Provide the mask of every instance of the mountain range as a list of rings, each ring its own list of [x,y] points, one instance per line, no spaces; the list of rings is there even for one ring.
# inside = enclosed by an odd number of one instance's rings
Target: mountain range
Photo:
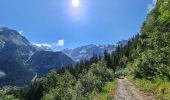
[[[120,41],[113,45],[109,44],[111,45],[96,45],[92,44],[83,46],[77,48],[71,49],[65,49],[61,51],[71,58],[76,62],[80,61],[81,60],[89,60],[94,54],[99,56],[103,56],[105,50],[109,53],[110,53],[115,50],[115,49],[117,45],[121,45],[123,46],[127,44],[127,40],[124,40]]]
[[[61,51],[55,52],[50,48],[45,46],[37,46],[30,42],[23,36],[18,32],[16,30],[10,29],[6,27],[2,27],[4,28],[0,28],[0,86],[5,85],[21,85],[28,84],[35,75],[39,77],[41,77],[45,75],[54,69],[55,70],[61,69],[63,66],[74,65],[79,61],[82,60],[88,60],[95,54],[99,55],[97,56],[102,56],[104,52],[104,50],[106,50],[110,53],[114,50],[115,50],[116,45],[124,45],[128,42],[125,40],[121,41],[114,45],[94,45],[92,44],[72,49],[65,49]]]

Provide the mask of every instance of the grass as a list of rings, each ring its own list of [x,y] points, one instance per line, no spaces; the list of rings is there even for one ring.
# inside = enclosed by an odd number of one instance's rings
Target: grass
[[[148,80],[144,79],[135,79],[131,76],[129,76],[128,79],[132,81],[134,84],[138,86],[143,90],[150,95],[154,95],[154,97],[158,100],[170,100],[170,81],[159,79],[161,78],[157,78],[153,81]]]
[[[94,100],[112,100],[114,97],[117,84],[117,80],[114,80],[114,81],[106,83],[106,84],[103,89],[102,92],[98,93],[96,93]]]

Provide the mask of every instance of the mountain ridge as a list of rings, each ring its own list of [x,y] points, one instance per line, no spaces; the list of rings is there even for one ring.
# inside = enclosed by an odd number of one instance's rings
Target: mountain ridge
[[[98,56],[103,56],[105,50],[109,53],[110,53],[115,50],[116,46],[120,45],[123,46],[127,44],[127,40],[124,40],[120,41],[113,45],[109,44],[105,45],[98,44],[100,45],[91,44],[82,46],[75,48],[73,48],[69,49],[69,48],[61,50],[61,51],[71,58],[75,61],[77,62],[81,60],[89,60],[94,54]]]
[[[43,66],[44,70],[46,70],[46,73],[41,73],[40,77],[45,75],[53,69],[59,69],[63,66],[62,65],[74,64],[74,61],[64,54],[60,52],[56,53],[52,51],[43,48],[37,47],[31,43],[23,36],[18,32],[16,30],[10,29],[6,27],[2,27],[4,28],[0,28],[0,71],[1,71],[0,76],[1,74],[0,81],[0,85],[19,85],[28,84],[32,78],[35,74],[35,73],[39,72],[38,70],[34,68],[37,65],[32,65],[31,61],[33,61],[32,58],[36,56],[34,55],[40,52],[42,52],[47,56],[42,57],[41,61],[35,60],[35,62],[38,61],[39,63],[44,61],[42,60],[45,59],[52,53],[54,53],[54,55],[48,61],[50,68],[44,66],[46,66],[44,63]],[[67,63],[63,60],[60,59],[67,59]],[[39,59],[41,58],[37,57],[35,58]],[[39,69],[40,71],[41,69],[41,65]],[[57,65],[58,65],[58,67],[54,67]]]

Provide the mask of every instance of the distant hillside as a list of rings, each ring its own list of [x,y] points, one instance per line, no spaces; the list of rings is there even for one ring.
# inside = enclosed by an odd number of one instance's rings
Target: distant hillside
[[[5,28],[0,28],[0,70],[5,74],[1,77],[0,78],[0,85],[7,84],[5,85],[11,84],[15,85],[19,84],[25,84],[29,82],[33,76],[34,75],[33,72],[27,69],[27,63],[26,65],[27,60],[31,57],[36,50],[37,49],[33,48],[27,39],[19,34],[17,31],[9,29],[4,27]]]
[[[52,50],[46,47],[38,47],[29,42],[27,39],[16,31],[5,27],[4,28],[0,28],[0,85],[19,85],[29,83],[32,78],[35,74],[36,73],[43,75],[47,74],[51,69],[59,69],[63,66],[62,65],[70,65],[74,64],[74,61],[67,56],[61,52],[56,53],[51,51]],[[28,62],[29,60],[29,64]]]
[[[0,55],[2,55],[7,57],[9,57],[7,56],[12,57],[18,60],[20,63],[25,64],[25,63],[33,54],[36,50],[28,40],[24,37],[20,35],[17,31],[10,29],[3,27],[5,28],[0,28]]]
[[[43,76],[50,72],[53,69],[61,69],[62,66],[74,65],[75,63],[74,61],[63,53],[61,52],[53,52],[43,51],[39,51],[35,53],[28,62],[28,63],[31,67],[38,75],[39,76]]]

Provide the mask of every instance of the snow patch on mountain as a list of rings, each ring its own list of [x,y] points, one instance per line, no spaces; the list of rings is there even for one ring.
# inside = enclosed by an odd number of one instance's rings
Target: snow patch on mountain
[[[0,78],[2,78],[6,76],[6,73],[0,70]]]

